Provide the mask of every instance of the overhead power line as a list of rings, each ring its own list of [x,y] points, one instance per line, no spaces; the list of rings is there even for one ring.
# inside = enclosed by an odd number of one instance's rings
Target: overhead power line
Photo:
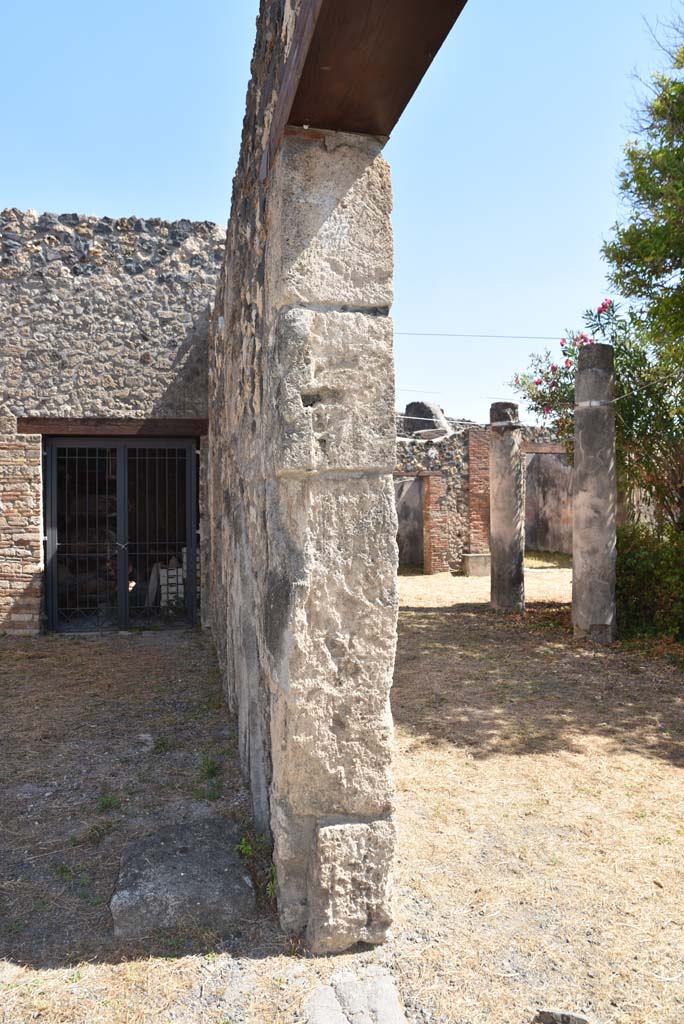
[[[400,336],[423,337],[438,337],[472,339],[522,340],[534,340],[555,341],[559,340],[558,335],[548,336],[518,335],[492,334],[476,334],[462,333],[440,332],[416,332],[394,331],[395,335]]]

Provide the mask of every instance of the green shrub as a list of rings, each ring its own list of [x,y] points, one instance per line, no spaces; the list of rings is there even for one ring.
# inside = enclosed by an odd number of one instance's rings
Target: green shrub
[[[684,640],[684,533],[669,529],[660,535],[640,523],[621,527],[618,531],[617,581],[617,612],[619,636],[623,638],[646,635],[655,636],[667,636],[677,640]]]

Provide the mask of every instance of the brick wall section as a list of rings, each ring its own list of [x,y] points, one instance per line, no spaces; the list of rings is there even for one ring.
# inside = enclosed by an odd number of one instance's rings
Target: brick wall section
[[[464,552],[485,553],[489,551],[489,438],[487,428],[469,421],[449,419],[452,433],[446,437],[427,440],[405,435],[405,416],[397,415],[397,449],[395,475],[401,477],[437,474],[442,477],[445,486],[444,513],[446,521],[448,568],[455,573],[461,571]],[[524,450],[531,453],[556,454],[565,451],[548,428],[523,426]]]
[[[423,520],[424,574],[432,574],[449,571],[449,542],[447,492],[447,482],[443,474],[421,474],[423,485]]]
[[[489,437],[485,427],[473,427],[468,430],[468,459],[469,465],[468,498],[469,509],[468,522],[469,550],[472,553],[488,552],[489,548],[490,493],[489,484]]]
[[[418,476],[422,473],[439,473],[445,481],[449,568],[457,573],[461,569],[463,552],[468,550],[467,437],[468,427],[463,424],[456,424],[452,435],[446,438],[429,441],[416,438],[399,436],[397,446],[396,475],[403,477]],[[402,429],[400,421],[397,429]]]
[[[41,437],[32,435],[20,435],[0,432],[0,631],[19,635],[39,632],[41,621],[42,577],[43,562],[41,498],[42,494],[42,454]]]

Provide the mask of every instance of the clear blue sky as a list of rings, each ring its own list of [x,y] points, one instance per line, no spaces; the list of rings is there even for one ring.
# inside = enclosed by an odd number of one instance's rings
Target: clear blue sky
[[[647,75],[661,60],[644,24],[669,19],[672,0],[578,0],[565,5],[544,0],[471,0],[397,127],[385,153],[393,167],[395,196],[397,404],[428,394],[451,414],[485,420],[491,400],[512,397],[505,383],[544,342],[408,337],[398,332],[559,335],[579,321],[581,311],[607,294],[599,248],[618,213],[616,174],[638,90],[630,72]],[[258,0],[117,0],[117,4],[77,0],[15,0],[3,9],[2,159],[0,163],[0,206],[117,216],[131,215],[226,221],[243,114]]]

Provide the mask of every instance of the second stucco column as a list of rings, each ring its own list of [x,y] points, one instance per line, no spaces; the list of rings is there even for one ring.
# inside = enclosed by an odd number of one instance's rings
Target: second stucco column
[[[575,392],[574,458],[573,481],[573,575],[572,614],[575,637],[589,639],[597,643],[610,643],[616,636],[615,581],[617,492],[615,454],[614,355],[612,345],[594,344],[583,347],[579,353]]]
[[[524,583],[525,507],[525,464],[517,405],[513,403],[494,403],[490,410],[490,542],[491,564],[491,604],[494,609],[512,612],[523,612],[525,606]]]

